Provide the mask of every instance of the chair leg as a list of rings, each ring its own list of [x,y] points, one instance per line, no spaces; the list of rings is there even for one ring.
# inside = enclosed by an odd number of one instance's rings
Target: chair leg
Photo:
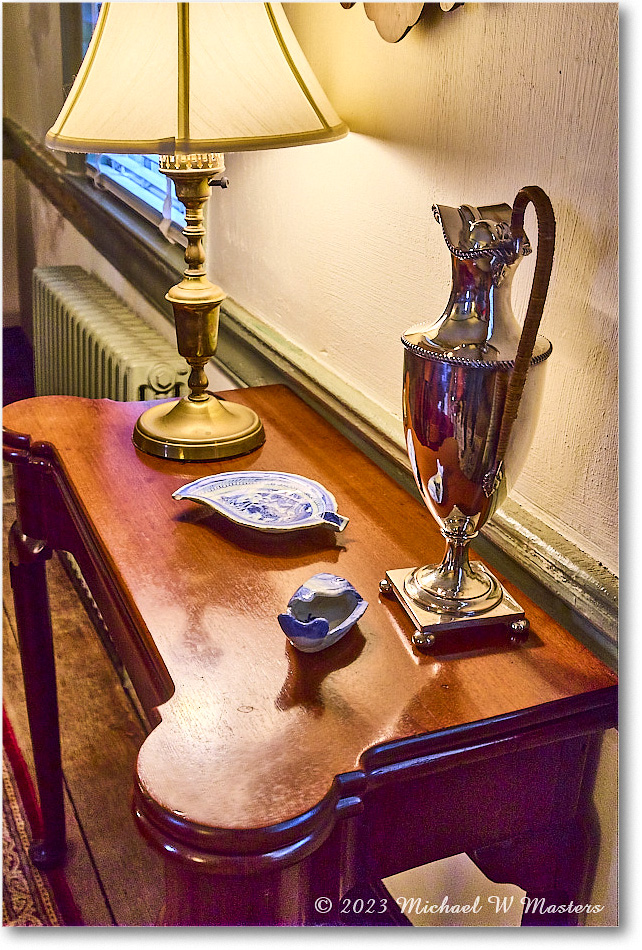
[[[42,869],[52,868],[62,863],[66,853],[63,778],[62,770],[56,681],[52,631],[46,577],[46,562],[52,554],[44,543],[28,538],[15,522],[11,529],[9,549],[11,586],[13,590],[21,661],[29,723],[43,827],[42,839],[32,842],[30,855],[35,865]]]

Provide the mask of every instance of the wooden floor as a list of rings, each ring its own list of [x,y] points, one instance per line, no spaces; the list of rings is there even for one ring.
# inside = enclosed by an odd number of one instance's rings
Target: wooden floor
[[[163,900],[162,860],[139,838],[131,813],[131,784],[138,749],[145,735],[143,724],[62,565],[56,556],[49,562],[48,575],[56,651],[69,848],[66,875],[86,925],[113,926],[155,925]],[[4,530],[3,535],[3,701],[21,748],[33,773],[30,745],[10,585],[6,546],[7,531],[15,516],[12,481],[5,468],[3,507]]]

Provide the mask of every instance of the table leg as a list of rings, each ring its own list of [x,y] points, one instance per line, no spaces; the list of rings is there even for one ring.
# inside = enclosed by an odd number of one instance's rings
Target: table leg
[[[56,681],[52,631],[46,577],[46,562],[52,553],[43,542],[32,539],[23,534],[16,521],[11,530],[9,540],[10,576],[16,614],[18,636],[28,716],[42,819],[42,838],[31,845],[30,856],[36,866],[43,869],[51,868],[63,862],[66,852],[64,802]]]

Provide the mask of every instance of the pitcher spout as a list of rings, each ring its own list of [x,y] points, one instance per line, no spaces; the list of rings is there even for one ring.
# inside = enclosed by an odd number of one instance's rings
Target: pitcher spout
[[[512,210],[508,203],[478,207],[463,205],[457,209],[442,204],[433,206],[434,216],[442,226],[444,237],[452,258],[452,289],[446,309],[434,324],[423,329],[425,342],[439,351],[472,360],[493,360],[511,358],[505,353],[515,354],[519,339],[520,328],[513,314],[511,304],[511,286],[514,273],[521,259],[532,251],[527,237],[513,234],[510,225]]]

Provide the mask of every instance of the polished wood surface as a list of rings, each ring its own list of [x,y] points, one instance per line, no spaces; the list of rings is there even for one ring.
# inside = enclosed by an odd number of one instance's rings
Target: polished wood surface
[[[139,752],[137,810],[140,828],[160,849],[179,851],[187,867],[208,860],[210,869],[230,877],[292,864],[338,844],[332,836],[337,820],[361,813],[379,798],[377,826],[383,836],[385,807],[395,807],[391,784],[401,769],[408,787],[445,756],[464,778],[482,754],[487,761],[476,773],[480,790],[490,781],[501,755],[521,779],[520,830],[549,822],[556,807],[567,816],[576,807],[559,799],[564,749],[580,784],[588,749],[573,738],[613,724],[615,675],[507,581],[506,587],[524,607],[532,629],[525,645],[511,645],[503,631],[488,629],[459,635],[448,648],[423,657],[411,646],[412,625],[399,605],[379,595],[378,585],[386,570],[441,560],[444,542],[424,508],[283,386],[224,394],[257,410],[266,430],[266,445],[242,459],[186,465],[142,455],[130,441],[142,405],[49,396],[12,405],[5,411],[6,447],[18,473],[21,458],[32,474],[22,478],[24,536],[73,551],[81,563],[154,726]],[[335,495],[340,513],[351,519],[343,534],[321,527],[291,534],[267,535],[237,527],[193,502],[172,500],[173,490],[205,474],[243,469],[290,471],[317,480]],[[370,603],[362,620],[339,644],[319,654],[299,654],[286,640],[276,620],[295,588],[319,570],[346,576]],[[549,775],[551,796],[528,825],[529,784]],[[484,847],[507,831],[505,815],[484,837],[472,825],[458,844],[469,851],[475,833]],[[395,860],[373,847],[370,869],[384,877]],[[426,844],[398,852],[401,863],[425,858]],[[431,859],[444,854],[445,845],[429,849]],[[558,742],[543,758],[535,749]]]

